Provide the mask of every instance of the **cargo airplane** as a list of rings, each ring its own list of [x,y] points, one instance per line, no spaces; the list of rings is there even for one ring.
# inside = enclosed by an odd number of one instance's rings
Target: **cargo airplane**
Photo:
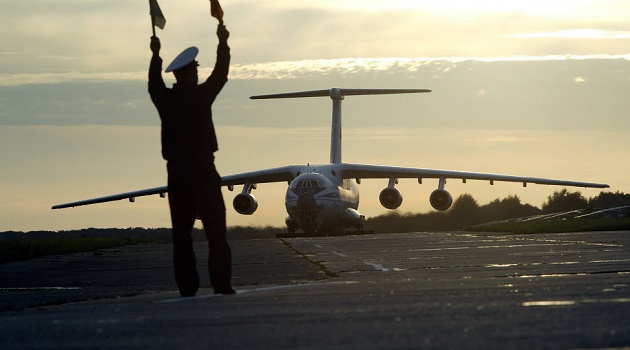
[[[445,188],[447,179],[488,181],[491,185],[497,181],[521,183],[525,186],[530,183],[534,184],[599,188],[609,188],[604,184],[471,172],[376,165],[343,163],[342,156],[341,103],[345,96],[415,93],[427,93],[431,91],[426,89],[353,89],[331,88],[332,89],[254,96],[250,99],[300,98],[311,97],[330,97],[333,103],[330,154],[330,163],[318,165],[292,165],[223,176],[222,183],[232,192],[235,185],[243,185],[242,191],[233,198],[233,207],[240,214],[251,215],[258,209],[258,202],[251,192],[260,183],[285,182],[289,183],[285,198],[285,205],[288,216],[285,220],[289,234],[295,234],[299,229],[308,234],[338,232],[350,226],[362,231],[365,218],[358,212],[359,200],[359,190],[357,185],[364,179],[385,179],[388,185],[381,191],[379,198],[381,205],[388,209],[398,209],[404,198],[395,186],[400,178],[414,178],[420,183],[425,179],[437,179],[438,183],[437,188],[430,195],[429,200],[432,207],[440,211],[448,210],[454,201]],[[56,209],[127,199],[133,203],[136,197],[159,194],[163,198],[169,190],[166,186],[153,188],[57,205],[51,208]]]

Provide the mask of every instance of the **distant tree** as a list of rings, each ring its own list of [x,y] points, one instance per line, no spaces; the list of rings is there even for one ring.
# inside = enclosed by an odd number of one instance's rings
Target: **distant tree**
[[[401,213],[397,211],[392,211],[385,214],[367,219],[364,228],[367,230],[373,230],[378,233],[393,233],[414,232],[431,231],[451,229],[453,225],[447,213],[434,211],[427,213]]]
[[[404,227],[403,216],[400,212],[396,211],[390,211],[385,214],[373,217],[367,219],[365,225],[365,229],[374,231],[380,233],[403,232],[409,232],[404,230],[403,225]]]
[[[554,192],[552,196],[549,196],[547,201],[542,205],[542,209],[544,213],[551,213],[568,211],[588,208],[588,201],[582,196],[580,192],[570,192],[565,188],[559,192]]]
[[[612,192],[602,192],[597,196],[589,199],[589,206],[595,208],[604,209],[630,205],[630,194],[626,194],[618,191],[614,193]]]
[[[522,204],[520,198],[516,196],[509,196],[503,199],[497,199],[481,207],[481,211],[485,222],[489,222],[508,219],[531,216],[539,214],[541,210],[538,208],[528,204]]]
[[[448,229],[460,229],[470,225],[479,224],[481,221],[480,209],[476,200],[469,194],[461,194],[455,201],[451,210],[447,213],[449,221]]]

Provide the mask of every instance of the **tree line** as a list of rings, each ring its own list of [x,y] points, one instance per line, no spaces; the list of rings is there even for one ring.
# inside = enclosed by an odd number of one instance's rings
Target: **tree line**
[[[518,196],[509,196],[503,199],[497,199],[485,205],[481,205],[469,194],[462,194],[455,200],[452,208],[445,212],[432,211],[427,213],[404,213],[393,211],[386,214],[366,219],[365,230],[373,230],[380,233],[449,230],[457,230],[472,226],[495,221],[545,214],[583,209],[604,209],[630,205],[630,194],[619,192],[601,192],[598,196],[586,199],[580,192],[571,192],[566,189],[552,193],[540,208],[527,204],[523,204]]]
[[[77,230],[47,231],[34,231],[26,232],[12,231],[0,232],[0,246],[3,240],[37,239],[58,238],[122,238],[127,237],[140,239],[141,238],[164,242],[172,242],[172,232],[171,228],[148,228],[137,227],[133,228],[89,228]],[[267,227],[232,226],[227,228],[227,235],[229,240],[240,240],[258,238],[275,238],[277,234],[286,232],[286,228],[266,226]],[[193,228],[192,237],[195,242],[207,242],[203,228]]]

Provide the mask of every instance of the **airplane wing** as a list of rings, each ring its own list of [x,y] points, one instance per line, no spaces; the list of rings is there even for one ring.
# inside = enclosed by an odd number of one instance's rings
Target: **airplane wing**
[[[367,178],[416,178],[420,181],[425,178],[448,179],[460,179],[465,182],[467,180],[481,180],[490,181],[491,185],[494,181],[522,183],[524,187],[529,183],[545,185],[552,185],[595,188],[609,188],[609,185],[596,183],[559,180],[542,178],[505,175],[486,173],[469,172],[445,170],[400,167],[359,164],[343,164],[342,170],[344,178],[354,178],[358,179]]]
[[[252,184],[291,181],[298,176],[303,167],[295,166],[286,166],[282,167],[268,169],[242,173],[224,176],[222,176],[222,186],[231,186],[248,183]]]
[[[297,166],[286,166],[284,167],[274,168],[237,174],[222,176],[222,186],[231,186],[250,183],[250,184],[291,181],[299,174],[301,168]],[[121,200],[126,199],[133,203],[136,197],[146,196],[159,194],[163,199],[168,191],[167,186],[153,188],[123,193],[101,197],[56,205],[53,206],[52,209],[60,209]]]
[[[513,182],[521,183],[525,186],[529,183],[537,184],[597,188],[610,188],[607,184],[592,183],[529,177],[445,170],[372,165],[364,164],[350,164],[342,163],[341,168],[343,178],[363,179],[368,178],[416,178],[420,181],[427,178],[445,179],[478,180],[490,181],[491,185],[494,181]],[[292,181],[305,167],[292,165],[288,166],[222,176],[222,185],[232,188],[236,185],[240,185]],[[56,205],[51,209],[60,209],[127,199],[133,203],[137,197],[159,194],[163,199],[168,191],[167,186],[153,188],[123,193],[79,201]]]
[[[100,203],[120,200],[127,199],[131,202],[134,202],[136,197],[146,196],[151,195],[159,194],[163,198],[165,197],[167,190],[166,186],[159,187],[153,188],[130,192],[123,193],[101,197],[62,204],[56,205],[51,208],[54,209],[60,209],[87,205]]]

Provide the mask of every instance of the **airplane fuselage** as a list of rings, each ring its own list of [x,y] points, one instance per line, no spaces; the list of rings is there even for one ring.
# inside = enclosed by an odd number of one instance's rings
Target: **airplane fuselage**
[[[354,227],[362,230],[363,218],[357,211],[359,203],[359,190],[354,180],[343,179],[337,175],[334,165],[325,165],[316,168],[308,167],[292,181],[287,190],[285,198],[285,206],[289,216],[286,220],[288,230],[292,233],[299,228],[308,233],[332,231],[345,227]]]

